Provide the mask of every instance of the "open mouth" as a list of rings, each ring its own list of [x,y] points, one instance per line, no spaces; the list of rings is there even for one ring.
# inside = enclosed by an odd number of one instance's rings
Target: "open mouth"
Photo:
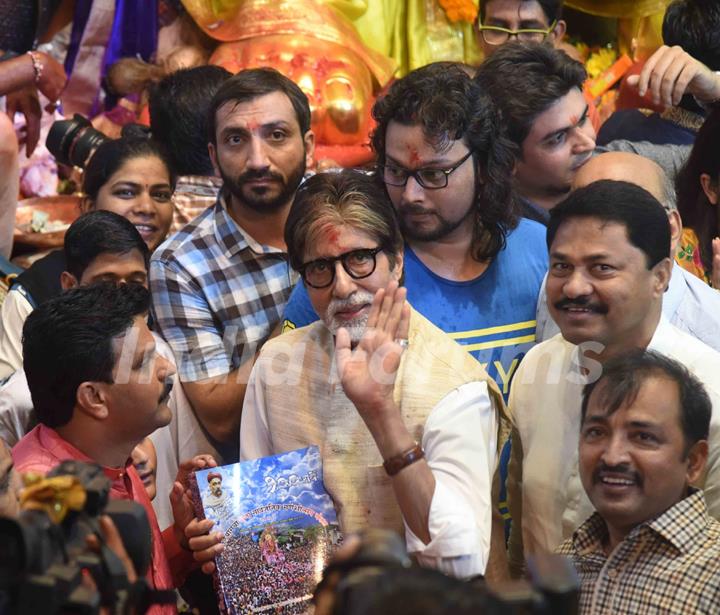
[[[638,477],[627,474],[614,474],[602,472],[595,477],[595,483],[601,485],[606,492],[613,493],[622,493],[639,486],[640,484]]]
[[[144,239],[151,237],[157,233],[157,227],[147,224],[134,224],[135,227],[143,238]]]

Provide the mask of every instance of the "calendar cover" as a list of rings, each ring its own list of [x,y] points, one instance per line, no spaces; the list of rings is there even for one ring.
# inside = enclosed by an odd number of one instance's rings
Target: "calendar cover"
[[[215,584],[221,612],[230,614],[273,613],[293,614],[304,613],[309,609],[311,596],[332,553],[341,540],[339,528],[333,504],[323,485],[321,460],[318,446],[310,447],[255,460],[195,472],[195,503],[198,516],[216,521],[213,530],[223,532],[224,551],[216,560]]]

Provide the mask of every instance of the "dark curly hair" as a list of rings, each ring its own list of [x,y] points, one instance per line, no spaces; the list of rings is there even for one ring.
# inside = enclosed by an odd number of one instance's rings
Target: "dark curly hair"
[[[371,113],[378,124],[370,139],[381,164],[385,162],[385,139],[389,123],[393,121],[406,125],[420,125],[427,140],[439,150],[448,149],[454,140],[462,140],[473,154],[476,170],[473,257],[478,260],[494,258],[505,246],[507,232],[518,225],[517,206],[511,182],[516,148],[505,136],[499,116],[493,103],[458,64],[450,62],[437,62],[415,70],[393,84],[386,95],[377,101]]]

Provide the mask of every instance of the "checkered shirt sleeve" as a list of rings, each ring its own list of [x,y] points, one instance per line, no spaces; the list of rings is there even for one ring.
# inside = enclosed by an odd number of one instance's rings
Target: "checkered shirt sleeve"
[[[581,580],[580,613],[594,615],[687,613],[708,615],[720,613],[720,523],[709,516],[702,491],[696,491],[655,519],[636,527],[609,556],[605,555],[603,545],[607,536],[607,527],[596,512],[556,552],[570,556]]]
[[[175,355],[180,379],[185,382],[193,382],[227,374],[252,357],[280,319],[297,276],[290,268],[285,253],[249,241],[226,212],[220,199],[216,205],[202,214],[163,244],[152,257],[150,270],[153,316],[158,330],[170,345]]]

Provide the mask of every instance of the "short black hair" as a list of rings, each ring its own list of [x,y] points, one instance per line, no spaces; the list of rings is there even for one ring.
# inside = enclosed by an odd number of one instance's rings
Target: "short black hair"
[[[559,227],[570,218],[596,218],[605,223],[617,223],[625,226],[627,236],[631,244],[644,252],[648,270],[670,255],[671,235],[667,213],[657,199],[644,189],[628,182],[608,180],[600,180],[574,191],[563,201],[551,210],[547,230],[547,245],[550,250]]]
[[[509,137],[516,145],[521,146],[530,132],[536,118],[575,88],[581,91],[588,74],[582,64],[571,58],[563,51],[543,43],[513,41],[503,45],[481,64],[474,78],[496,104],[502,116]]]
[[[192,68],[182,69],[169,74],[151,88],[149,99],[150,125],[153,137],[166,146],[175,169],[179,175],[213,175],[214,171],[208,152],[208,112],[211,100],[220,87],[232,74],[221,66],[205,65]]]
[[[155,157],[161,160],[167,169],[171,186],[174,190],[176,179],[176,174],[166,149],[163,145],[152,139],[135,136],[125,136],[118,139],[104,141],[93,154],[85,169],[82,187],[84,193],[94,204],[100,190],[107,182],[114,173],[128,161],[136,158]]]
[[[585,420],[590,397],[595,389],[602,383],[602,387],[599,393],[602,397],[599,401],[607,410],[607,414],[611,415],[624,405],[632,404],[638,396],[641,387],[648,378],[660,376],[673,381],[677,387],[680,404],[680,421],[685,440],[685,455],[696,442],[708,439],[712,409],[712,402],[703,384],[680,363],[655,351],[639,349],[612,358],[604,364],[601,378],[584,386],[581,410],[581,422]]]
[[[676,0],[668,5],[663,18],[662,31],[663,42],[669,46],[679,45],[690,55],[707,66],[714,71],[720,70],[720,4],[715,0]]]
[[[142,256],[147,270],[150,256],[149,249],[134,225],[124,217],[111,211],[97,210],[83,214],[73,222],[67,231],[64,240],[64,250],[66,262],[66,269],[79,281],[87,268],[100,254],[124,255],[136,249]]]
[[[302,136],[310,129],[311,121],[311,113],[307,97],[299,87],[291,80],[276,70],[271,68],[264,67],[243,70],[226,80],[220,87],[211,100],[208,113],[208,136],[211,143],[216,144],[216,114],[218,109],[226,103],[231,102],[238,104],[250,101],[262,96],[276,92],[281,92],[287,96],[293,106]]]
[[[410,72],[407,76],[393,83],[386,95],[375,103],[371,114],[378,124],[370,139],[380,164],[385,162],[386,133],[390,122],[421,126],[427,142],[440,149],[451,146],[452,142],[461,139],[473,154],[476,172],[473,256],[478,260],[493,258],[504,248],[508,231],[517,226],[518,218],[512,184],[512,175],[515,157],[515,148],[506,137],[495,106],[459,64],[451,62],[436,62]]]
[[[116,362],[113,340],[122,335],[133,323],[133,318],[147,313],[150,297],[148,290],[137,284],[118,285],[103,283],[71,289],[39,305],[26,319],[23,329],[23,364],[38,421],[52,428],[64,425],[71,420],[78,387],[85,381],[114,382],[112,373]]]
[[[547,20],[548,25],[552,24],[553,22],[561,19],[564,0],[519,0],[520,3],[534,2],[540,5]],[[486,7],[494,0],[480,0],[479,5],[478,19],[484,24],[486,14]]]

